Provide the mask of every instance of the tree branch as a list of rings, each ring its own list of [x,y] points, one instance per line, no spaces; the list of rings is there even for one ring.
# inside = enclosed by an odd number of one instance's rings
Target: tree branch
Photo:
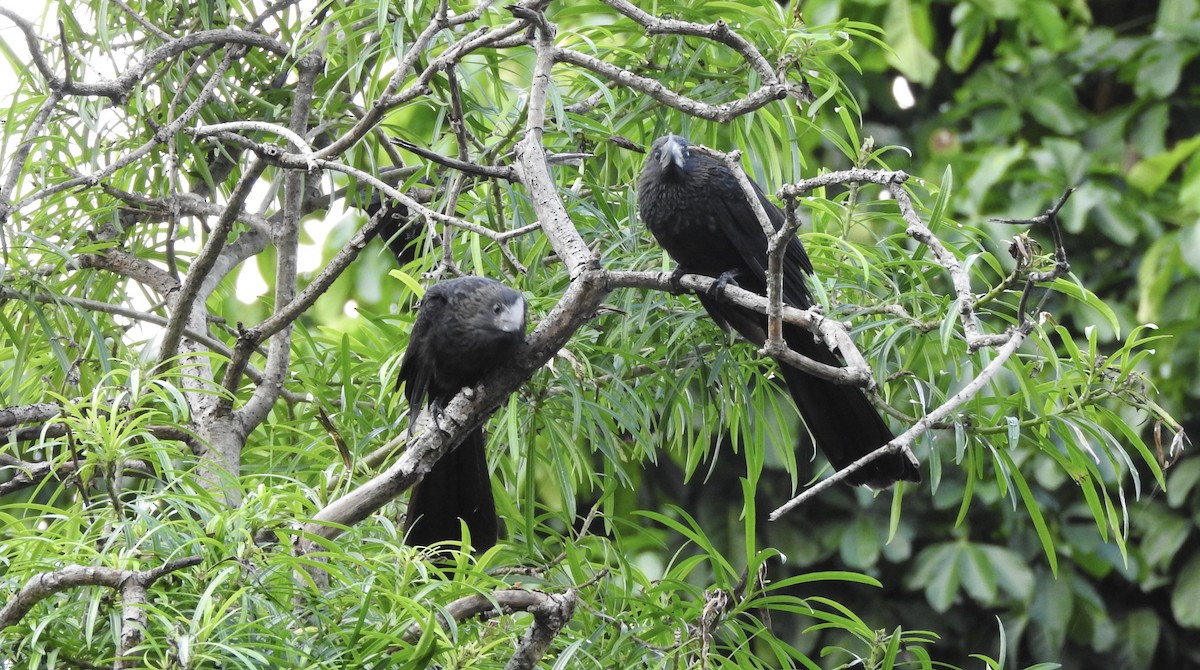
[[[485,177],[502,179],[508,181],[517,181],[517,175],[512,167],[504,166],[482,165],[455,158],[445,156],[419,146],[407,140],[399,138],[390,138],[391,143],[401,148],[440,165],[468,174]]]
[[[201,285],[221,254],[233,225],[253,187],[268,164],[260,159],[254,162],[241,177],[230,196],[227,206],[210,233],[209,240],[191,265],[179,292],[171,298],[173,310],[168,324],[162,336],[157,366],[162,369],[167,361],[174,357],[178,351],[180,337],[192,314]]]
[[[282,220],[272,235],[277,254],[274,305],[276,314],[285,309],[295,300],[297,277],[297,256],[306,172],[293,170],[285,177],[285,196]],[[263,421],[278,398],[288,371],[290,361],[291,325],[299,315],[298,310],[293,316],[281,318],[282,324],[272,335],[264,371],[264,382],[257,385],[251,398],[237,413],[238,420],[247,434]],[[308,126],[315,86],[324,62],[316,57],[307,57],[298,64],[299,76],[294,91],[289,127],[294,135],[302,135]],[[236,384],[231,384],[227,389],[232,393],[236,391]]]
[[[547,604],[553,596],[542,591],[523,589],[504,589],[486,593],[471,594],[458,599],[441,607],[437,619],[438,624],[444,629],[449,629],[451,620],[459,623],[481,615],[497,616],[515,612],[532,611]],[[403,636],[404,641],[410,644],[416,644],[424,633],[419,624],[412,624]]]
[[[724,21],[719,20],[711,24],[702,24],[658,17],[642,10],[626,0],[601,0],[645,28],[648,35],[673,34],[695,36],[726,45],[741,55],[752,67],[765,84],[774,85],[778,83],[776,71],[756,47],[734,31]]]
[[[801,310],[785,304],[781,306],[780,319],[784,322],[803,327],[817,335],[824,335],[828,332],[843,333],[846,343],[838,347],[844,358],[864,361],[860,364],[837,367],[819,362],[788,349],[772,355],[791,366],[840,384],[868,387],[874,384],[872,372],[845,332],[845,325],[822,314],[819,309]],[[609,287],[648,289],[671,292],[676,290],[670,273],[643,271],[609,271],[604,274]],[[730,284],[715,298],[767,315],[768,303],[765,297]],[[712,287],[717,284],[717,279],[700,275],[683,274],[677,283],[692,292],[712,295]]]
[[[574,590],[567,590],[563,594],[548,594],[545,600],[530,607],[529,611],[534,615],[534,621],[518,643],[516,651],[505,666],[505,670],[533,670],[548,650],[554,639],[572,617],[577,603],[577,597]]]
[[[620,85],[648,95],[663,104],[695,117],[724,123],[761,108],[776,100],[784,99],[789,94],[790,86],[783,83],[766,84],[739,100],[715,105],[698,101],[675,92],[656,80],[639,75],[584,53],[555,46],[552,58],[557,62],[569,63],[603,76]]]
[[[70,566],[51,572],[40,573],[31,578],[0,610],[0,630],[16,625],[37,603],[60,591],[81,586],[104,586],[121,591],[123,599],[132,597],[136,605],[145,605],[146,590],[162,577],[178,570],[200,564],[203,559],[200,555],[170,561],[154,569],[141,571],[88,566]],[[132,582],[136,588],[127,588],[127,582]],[[126,650],[124,646],[118,650],[119,655]],[[126,635],[123,629],[122,638]]]
[[[17,471],[9,480],[0,483],[0,496],[7,495],[19,490],[36,486],[48,478],[52,477],[63,480],[75,475],[85,463],[74,459],[58,461],[29,462],[0,454],[0,471],[11,468]],[[119,462],[119,467],[122,474],[129,474],[149,479],[157,478],[156,468],[147,461],[135,459],[127,459]],[[60,437],[67,434],[67,425],[60,423],[53,423],[33,430],[48,437]],[[16,439],[20,439],[21,435],[15,435]]]
[[[814,485],[771,512],[768,519],[773,522],[791,510],[850,476],[884,454],[904,452],[916,464],[910,449],[917,439],[931,428],[941,423],[960,407],[984,388],[1000,371],[1032,331],[1032,323],[1026,322],[1008,332],[1008,340],[996,351],[994,356],[975,378],[939,406],[922,417],[906,431],[885,445],[866,455]]]
[[[524,136],[516,145],[517,171],[526,188],[543,229],[558,256],[566,265],[570,276],[574,277],[586,270],[598,267],[597,260],[575,228],[557,191],[557,187],[550,173],[543,140],[547,96],[550,85],[554,51],[552,28],[538,10],[535,15],[541,17],[533,38],[536,57],[532,78]],[[522,16],[510,6],[515,15]],[[521,9],[527,13],[535,10]]]

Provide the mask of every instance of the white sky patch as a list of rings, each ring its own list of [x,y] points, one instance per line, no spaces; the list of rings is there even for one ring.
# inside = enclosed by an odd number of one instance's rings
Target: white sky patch
[[[253,303],[261,296],[267,293],[269,288],[258,268],[256,263],[250,261],[242,264],[238,272],[235,287],[235,296],[240,302],[248,304]]]
[[[303,223],[303,229],[310,241],[299,245],[297,260],[298,272],[307,273],[315,272],[323,266],[323,250],[330,233],[335,226],[346,214],[340,202],[335,204],[319,218],[314,218]],[[323,180],[322,189],[327,191],[329,187],[328,180]]]
[[[915,98],[908,80],[904,77],[899,75],[893,80],[892,91],[895,100],[900,109],[906,110],[915,106]]]
[[[8,18],[0,18],[0,37],[14,53],[18,61],[22,60],[32,67],[32,63],[23,33]],[[16,90],[17,77],[7,58],[0,58],[0,106],[7,106],[13,103],[11,99]],[[39,26],[41,17],[45,10],[45,0],[27,0],[23,2],[6,2],[7,9],[34,23],[35,27]],[[0,150],[5,155],[11,153],[0,145]]]

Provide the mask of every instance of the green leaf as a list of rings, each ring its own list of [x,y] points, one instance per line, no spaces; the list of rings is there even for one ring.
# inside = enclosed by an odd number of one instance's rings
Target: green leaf
[[[1076,103],[1072,89],[1065,85],[1057,86],[1040,91],[1026,102],[1029,113],[1041,124],[1060,134],[1070,135],[1084,128],[1088,122]]]
[[[1023,3],[1025,11],[1028,12],[1027,19],[1024,23],[1035,33],[1040,41],[1053,51],[1062,51],[1067,38],[1067,27],[1057,3],[1047,2],[1041,2],[1035,1]]]
[[[990,605],[995,602],[997,591],[997,580],[995,572],[987,554],[982,548],[975,545],[967,545],[959,554],[959,569],[961,576],[961,581],[966,592],[974,599],[982,605]]]
[[[1165,511],[1154,509],[1152,513],[1147,515],[1140,524],[1144,533],[1140,547],[1148,564],[1153,567],[1168,567],[1176,557],[1177,553],[1194,530],[1194,526],[1190,520]]]
[[[414,277],[407,273],[397,269],[389,270],[389,275],[398,279],[418,298],[422,297],[424,293],[424,289],[420,282]]]
[[[1173,93],[1179,86],[1182,68],[1194,53],[1194,49],[1174,40],[1153,41],[1139,60],[1137,74],[1134,80],[1135,92],[1139,98],[1165,98]]]
[[[1191,493],[1200,479],[1200,459],[1192,458],[1186,459],[1172,467],[1169,473],[1166,490],[1168,505],[1172,508],[1180,508],[1186,501],[1191,499]]]
[[[1200,628],[1200,598],[1195,597],[1200,591],[1200,556],[1193,556],[1186,564],[1180,572],[1177,580],[1171,591],[1171,608],[1177,623],[1181,626],[1188,628]]]
[[[882,535],[872,522],[869,516],[860,516],[854,523],[843,531],[840,546],[840,554],[843,560],[849,567],[863,569],[873,566],[878,562],[881,545]]]
[[[1040,507],[1035,500],[1027,482],[1016,466],[1008,452],[1001,450],[995,450],[994,453],[1006,464],[1008,473],[1024,504],[1032,522],[1053,573],[1057,576],[1057,557],[1052,537],[1047,526]]]
[[[1050,285],[1051,289],[1069,296],[1081,302],[1099,314],[1118,338],[1121,331],[1119,319],[1113,309],[1091,291],[1076,282],[1063,277],[1058,277]]]
[[[1031,631],[1036,653],[1043,657],[1061,657],[1074,606],[1074,596],[1066,580],[1044,576],[1039,581],[1038,588],[1030,605]]]
[[[974,4],[964,3],[956,6],[952,12],[952,21],[957,29],[947,49],[945,58],[948,66],[957,73],[965,72],[975,60],[987,31],[987,16]]]
[[[916,7],[910,0],[899,0],[889,3],[883,27],[893,51],[888,56],[888,61],[910,80],[923,85],[931,85],[939,67],[939,62],[927,45],[930,35],[929,5],[922,4]]]
[[[959,554],[964,546],[959,542],[948,542],[929,547],[921,552],[916,559],[917,570],[911,576],[908,583],[910,588],[924,588],[926,599],[937,612],[946,612],[956,600],[960,582],[960,571]]]
[[[1117,637],[1119,644],[1117,651],[1120,667],[1132,670],[1149,670],[1153,667],[1153,661],[1159,642],[1162,625],[1157,614],[1152,609],[1140,608],[1129,613],[1118,625],[1119,632]]]
[[[1148,157],[1135,164],[1129,171],[1127,178],[1129,183],[1147,194],[1153,194],[1163,187],[1172,174],[1179,165],[1200,150],[1200,135],[1180,141],[1169,152]]]
[[[1027,601],[1033,594],[1035,580],[1034,575],[1027,562],[1016,553],[1008,548],[990,545],[982,545],[981,549],[997,578],[997,583],[1011,597],[1019,601]]]

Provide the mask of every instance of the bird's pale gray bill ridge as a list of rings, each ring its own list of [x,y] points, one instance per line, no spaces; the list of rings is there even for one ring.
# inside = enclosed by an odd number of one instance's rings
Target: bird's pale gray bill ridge
[[[687,140],[681,136],[669,133],[665,138],[659,138],[662,143],[657,149],[657,155],[661,168],[665,170],[672,167],[678,170],[683,170],[690,153],[688,147],[690,146]]]

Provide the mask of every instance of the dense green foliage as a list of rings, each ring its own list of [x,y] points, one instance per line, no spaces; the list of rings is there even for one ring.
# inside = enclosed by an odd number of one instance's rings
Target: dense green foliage
[[[1196,386],[1197,316],[1200,303],[1195,236],[1200,205],[1200,157],[1197,132],[1200,6],[1190,0],[1158,2],[804,3],[805,18],[816,21],[843,14],[884,26],[893,54],[863,54],[864,77],[847,80],[862,104],[867,129],[881,140],[913,147],[911,171],[935,179],[949,166],[958,185],[949,207],[957,218],[976,221],[985,216],[1030,216],[1068,185],[1078,187],[1064,216],[1073,272],[1112,309],[1124,333],[1140,322],[1157,324],[1155,353],[1139,367],[1149,373],[1162,405],[1182,409],[1176,416],[1195,433]],[[1187,588],[1198,576],[1195,487],[1200,471],[1193,460],[1185,460],[1168,473],[1168,492],[1128,499],[1130,528],[1126,558],[1110,543],[1102,543],[1079,511],[1079,491],[1072,481],[1043,467],[1034,470],[1062,558],[1057,581],[1032,559],[1031,538],[999,507],[966,522],[947,545],[937,502],[917,524],[926,537],[911,574],[942,577],[941,606],[963,639],[972,639],[992,617],[980,607],[1001,607],[1011,643],[1018,639],[1033,658],[1061,660],[1067,667],[1183,667],[1200,661],[1193,631],[1200,621]],[[1012,571],[974,557],[998,543],[1017,550],[1033,573],[1033,597],[1010,587]],[[1098,328],[1101,353],[1111,353],[1113,338],[1104,321],[1068,302],[1049,302],[1049,309],[1078,336],[1089,326]],[[890,92],[896,68],[914,83],[915,106],[899,110]],[[999,577],[982,579],[988,588],[973,587],[972,563],[989,563]],[[909,585],[936,589],[940,584],[919,578]],[[984,226],[999,243],[1008,230]],[[909,499],[906,512],[915,523],[920,514]]]
[[[420,288],[434,274],[462,271],[505,280],[528,296],[534,323],[547,316],[573,280],[540,230],[500,245],[486,236],[431,222],[421,254],[401,268],[377,241],[296,321],[283,396],[244,442],[235,506],[195,472],[201,459],[180,439],[198,426],[197,394],[227,397],[234,408],[251,404],[253,378],[230,390],[219,385],[228,350],[205,352],[216,373],[207,378],[181,361],[156,370],[157,332],[82,299],[170,317],[169,296],[83,258],[121,251],[183,277],[218,218],[171,214],[169,196],[196,190],[221,205],[253,161],[252,154],[181,131],[151,139],[187,109],[227,51],[193,47],[154,65],[126,99],[55,95],[33,67],[2,114],[7,157],[43,109],[51,110],[8,203],[28,198],[0,229],[0,408],[55,402],[61,409],[25,435],[3,426],[3,455],[74,469],[0,497],[0,600],[8,600],[36,574],[72,565],[141,569],[199,554],[201,566],[174,572],[151,587],[138,663],[150,667],[503,667],[532,618],[527,613],[433,627],[434,615],[457,597],[520,585],[557,593],[576,588],[580,603],[542,667],[653,668],[919,667],[951,666],[1178,667],[1200,662],[1200,607],[1188,588],[1199,581],[1195,459],[1161,469],[1173,433],[1169,413],[1196,400],[1200,260],[1193,242],[1200,204],[1200,143],[1193,140],[1200,8],[1184,0],[1134,10],[1121,3],[1010,1],[978,3],[806,1],[794,10],[769,2],[643,3],[646,12],[706,23],[723,18],[807,95],[788,97],[724,124],[701,120],[577,66],[556,64],[543,142],[551,152],[590,154],[553,172],[572,222],[607,270],[672,268],[637,220],[633,187],[643,156],[632,150],[671,130],[716,149],[742,148],[746,170],[769,191],[828,169],[906,169],[919,214],[969,270],[983,332],[1003,333],[1016,323],[1024,270],[1049,267],[1052,242],[1040,229],[987,222],[987,217],[1032,218],[1076,185],[1062,216],[1073,273],[1033,292],[1035,328],[1018,354],[949,420],[916,442],[925,482],[881,493],[834,488],[773,523],[765,514],[827,471],[808,455],[796,413],[759,356],[712,325],[692,296],[623,288],[488,421],[495,489],[508,540],[480,557],[432,564],[401,542],[402,497],[303,557],[294,552],[306,520],[386,466],[367,457],[408,427],[407,409],[393,385]],[[960,389],[993,360],[995,349],[968,350],[947,270],[907,235],[896,204],[876,186],[823,189],[803,200],[803,238],[821,279],[813,285],[829,313],[850,321],[897,435]],[[386,93],[392,72],[436,12],[436,2],[331,2],[316,14],[287,6],[262,29],[296,53],[324,57],[307,126],[321,130],[316,147],[344,134]],[[429,91],[388,109],[378,126],[388,136],[479,163],[509,165],[526,120],[535,51],[527,45],[481,49],[428,80]],[[601,1],[551,3],[556,45],[588,54],[707,103],[729,102],[758,88],[758,75],[729,47],[696,37],[653,35]],[[18,667],[111,667],[122,615],[111,589],[64,589],[0,634]],[[333,158],[376,175],[402,157],[401,189],[433,191],[429,207],[494,230],[512,230],[540,219],[523,184],[462,176],[406,150],[392,156],[371,132]],[[93,82],[165,43],[106,0],[64,0],[58,8],[71,58],[44,44],[55,71]],[[295,79],[284,56],[250,47],[186,127],[248,119],[287,125]],[[278,282],[274,247],[212,273],[207,334],[229,346],[277,307],[270,293],[249,304],[234,296],[240,273]],[[374,187],[329,171],[319,181],[332,196],[303,219],[326,264],[365,222],[359,207]],[[252,22],[262,2],[126,3],[172,37]],[[506,26],[513,15],[492,7],[476,23],[435,35],[416,72],[477,26]],[[284,169],[267,167],[246,210],[282,211]],[[915,86],[915,107],[900,110],[891,91],[898,72]],[[1031,233],[1032,266],[1015,269],[1009,241]],[[230,251],[258,233],[243,220],[230,233]],[[0,460],[0,483],[18,481],[23,466]],[[104,178],[55,191],[54,185],[100,170]],[[286,143],[271,132],[238,130],[257,142]],[[143,462],[155,477],[127,477],[130,461]],[[231,174],[214,170],[222,154],[235,163]],[[310,583],[317,560],[330,586]],[[601,91],[591,109],[567,109]]]

